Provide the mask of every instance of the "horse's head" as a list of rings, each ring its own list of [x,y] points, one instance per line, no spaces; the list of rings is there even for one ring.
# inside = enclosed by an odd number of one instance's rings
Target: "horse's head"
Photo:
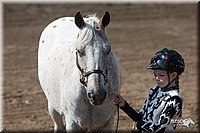
[[[109,24],[110,20],[110,15],[107,11],[105,14],[100,20],[97,17],[93,16],[89,17],[84,20],[79,11],[75,15],[75,23],[76,25],[80,30],[79,34],[78,32],[76,51],[76,60],[77,68],[79,69],[80,73],[80,83],[86,88],[87,96],[89,100],[92,105],[100,105],[105,99],[107,95],[107,91],[108,66],[108,57],[111,50],[111,48],[105,33],[105,27]]]

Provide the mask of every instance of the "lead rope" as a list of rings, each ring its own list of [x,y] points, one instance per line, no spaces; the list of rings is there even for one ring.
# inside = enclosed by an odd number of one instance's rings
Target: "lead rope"
[[[115,133],[119,132],[118,131],[119,119],[119,103],[117,104],[115,104],[117,108],[117,120]],[[116,92],[112,92],[112,94],[115,98],[116,95],[118,97]]]
[[[119,132],[118,131],[119,119],[119,104],[115,105],[117,106],[117,121],[115,133]]]

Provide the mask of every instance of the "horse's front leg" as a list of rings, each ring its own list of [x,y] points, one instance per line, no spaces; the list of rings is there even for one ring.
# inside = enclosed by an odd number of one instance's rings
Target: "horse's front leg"
[[[112,116],[103,126],[98,129],[98,130],[92,132],[98,132],[102,133],[107,132],[112,132],[112,128],[114,121],[114,116]]]
[[[65,115],[65,117],[66,129],[67,133],[73,133],[80,132],[84,132],[82,128],[73,120],[72,116],[68,115]]]
[[[52,107],[50,103],[48,103],[48,107],[49,113],[53,121],[54,125],[54,133],[59,133],[64,131],[64,125],[62,117],[62,115],[61,115]]]

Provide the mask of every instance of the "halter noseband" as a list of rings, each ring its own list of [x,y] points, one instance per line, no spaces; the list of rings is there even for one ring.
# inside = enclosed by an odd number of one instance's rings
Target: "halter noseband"
[[[86,78],[89,78],[87,77],[94,73],[101,74],[103,75],[104,79],[105,80],[104,85],[107,84],[107,79],[108,81],[107,77],[108,77],[107,72],[107,70],[105,74],[102,70],[91,70],[87,72],[85,72],[85,70],[80,67],[78,60],[78,51],[76,51],[76,63],[77,67],[81,73],[80,78],[80,82],[86,87],[87,87]]]

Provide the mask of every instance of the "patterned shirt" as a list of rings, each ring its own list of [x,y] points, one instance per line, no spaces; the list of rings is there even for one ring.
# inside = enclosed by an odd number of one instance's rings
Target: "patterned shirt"
[[[155,87],[149,90],[148,98],[146,100],[143,106],[139,112],[137,112],[126,103],[121,109],[131,118],[135,121],[137,122],[137,127],[140,131],[147,132],[162,132],[171,130],[170,131],[176,127],[174,125],[170,124],[171,119],[177,117],[181,114],[182,110],[182,98],[178,92],[178,88],[174,86],[175,87],[167,88],[163,89],[158,87]]]

